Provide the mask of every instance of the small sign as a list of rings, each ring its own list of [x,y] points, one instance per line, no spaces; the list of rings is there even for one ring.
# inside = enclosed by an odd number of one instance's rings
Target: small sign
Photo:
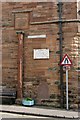
[[[70,65],[64,65],[63,68],[64,71],[69,70],[70,70]]]
[[[72,65],[72,61],[70,59],[67,54],[63,57],[61,64],[60,62],[60,65]]]
[[[49,59],[49,49],[34,49],[34,59]]]

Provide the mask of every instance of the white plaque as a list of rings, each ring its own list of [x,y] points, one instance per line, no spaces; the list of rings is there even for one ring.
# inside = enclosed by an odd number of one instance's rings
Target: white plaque
[[[34,49],[34,59],[49,59],[49,49]]]
[[[46,35],[31,35],[33,36],[28,36],[28,38],[46,38]]]

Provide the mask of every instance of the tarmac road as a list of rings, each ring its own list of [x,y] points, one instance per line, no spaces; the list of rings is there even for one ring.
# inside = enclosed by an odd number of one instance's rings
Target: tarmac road
[[[5,118],[47,118],[45,117],[41,117],[29,115],[25,115],[12,113],[2,112],[0,112],[0,117]]]
[[[80,120],[78,119],[71,119],[61,118],[57,118],[43,117],[39,116],[25,115],[17,114],[4,112],[0,112],[0,117],[2,120],[6,120],[10,119],[8,120],[13,120],[15,119],[13,118],[17,118],[15,120],[18,119],[21,120],[19,119],[23,120],[21,119],[26,119],[27,117],[27,120]],[[8,119],[6,119],[6,118],[7,118]]]

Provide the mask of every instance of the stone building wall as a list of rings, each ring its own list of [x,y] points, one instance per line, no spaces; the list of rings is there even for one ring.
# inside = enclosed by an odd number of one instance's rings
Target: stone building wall
[[[24,67],[23,74],[23,97],[31,97],[35,99],[37,105],[45,105],[49,106],[60,107],[60,68],[59,63],[60,63],[59,59],[60,55],[59,46],[59,39],[58,41],[59,35],[58,36],[59,30],[59,26],[58,22],[53,22],[53,23],[50,21],[57,21],[59,20],[58,11],[58,7],[56,2],[51,3],[49,2],[32,3],[18,2],[20,3],[12,2],[5,2],[7,3],[2,3],[2,61],[2,77],[3,77],[2,81],[2,85],[7,87],[8,88],[14,88],[16,89],[18,85],[17,83],[18,65],[17,61],[18,55],[18,41],[16,33],[16,31],[22,30],[25,34],[24,37],[24,41],[23,62],[23,69]],[[63,38],[64,38],[63,43],[63,55],[68,54],[71,59],[73,64],[70,70],[69,71],[69,104],[70,108],[77,108],[78,106],[78,77],[76,69],[77,69],[78,65],[77,63],[78,59],[78,39],[74,38],[77,36],[78,28],[78,23],[76,22],[65,22],[62,24]],[[77,18],[77,10],[76,8],[77,4],[73,2],[69,3],[64,2],[62,6],[62,19],[67,20],[72,20]],[[34,49],[49,49],[49,59],[37,59],[39,60],[34,59],[33,52]],[[30,38],[27,36],[31,36],[34,35],[44,35],[47,37],[43,38]],[[65,97],[65,71],[64,73],[64,99]]]

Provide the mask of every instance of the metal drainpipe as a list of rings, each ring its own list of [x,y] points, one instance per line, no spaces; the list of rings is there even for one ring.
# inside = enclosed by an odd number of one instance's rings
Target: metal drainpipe
[[[62,5],[63,3],[62,2],[58,2],[57,6],[58,4],[58,9],[59,15],[58,13],[59,17],[59,34],[58,32],[59,36],[59,43],[60,57],[60,63],[62,61],[63,53],[62,47],[63,43],[62,29]],[[61,93],[60,102],[61,108],[64,108],[64,91],[63,78],[63,69],[61,65],[60,67],[60,95]]]
[[[23,64],[22,68],[23,68],[22,72],[22,76],[23,80],[22,83],[23,85],[24,77],[24,53],[25,55],[24,50],[24,46],[25,46],[24,42],[25,36],[25,32],[23,32]],[[22,93],[24,98],[24,93],[23,95],[24,89],[22,87]]]
[[[23,75],[23,44],[24,36],[24,32],[20,31],[15,32],[17,33],[18,39],[18,78],[17,91],[17,99],[22,99],[23,96],[22,91]]]

